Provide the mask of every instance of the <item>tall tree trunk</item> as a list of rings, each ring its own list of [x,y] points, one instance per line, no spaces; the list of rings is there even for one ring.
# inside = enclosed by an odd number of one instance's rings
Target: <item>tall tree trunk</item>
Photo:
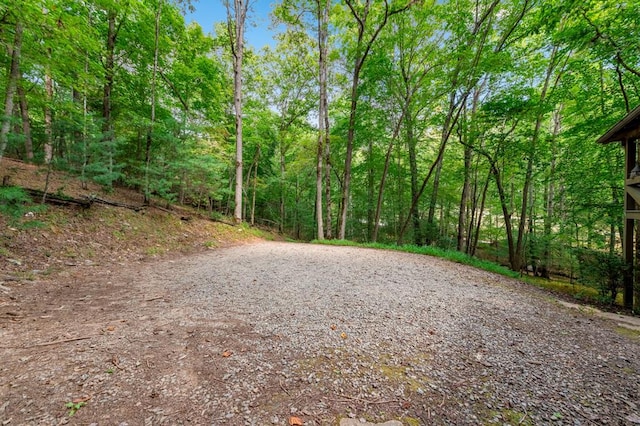
[[[325,232],[326,239],[333,239],[333,213],[332,190],[331,184],[332,180],[331,175],[332,169],[331,156],[330,135],[328,114],[325,114],[325,127],[324,156],[324,171],[325,189],[324,187],[325,195],[325,221],[326,225]]]
[[[404,110],[403,113],[399,118],[397,122],[386,153],[385,158],[384,166],[379,186],[376,207],[374,222],[374,227],[372,239],[372,242],[377,242],[378,237],[382,204],[384,191],[389,168],[392,153],[395,142],[399,135],[404,116]]]
[[[454,92],[450,93],[449,109],[443,125],[442,134],[437,156],[434,162],[430,168],[417,193],[412,199],[411,205],[407,217],[403,223],[398,234],[397,244],[401,245],[409,222],[413,215],[413,213],[417,207],[418,202],[437,166],[441,161],[452,131],[453,127],[457,122],[461,109],[459,104],[465,102],[469,92],[463,94],[462,98],[457,100]]]
[[[53,96],[54,92],[53,83],[53,78],[52,78],[49,63],[45,68],[45,94],[46,96],[44,108],[44,131],[45,135],[44,146],[44,159],[46,164],[51,163],[53,156],[53,122],[51,106],[53,102]],[[48,51],[48,60],[51,61],[51,48]]]
[[[469,255],[474,256],[478,245],[479,238],[481,227],[482,220],[485,206],[486,196],[489,184],[489,182],[491,175],[490,171],[486,179],[484,184],[482,193],[481,198],[480,208],[477,215],[477,221],[475,231],[473,235],[473,239],[471,243],[467,252]]]
[[[151,83],[151,109],[150,124],[147,133],[145,151],[145,178],[144,201],[145,203],[149,203],[150,195],[150,177],[151,151],[153,140],[153,135],[156,118],[156,98],[157,80],[158,68],[159,48],[160,26],[160,22],[162,11],[163,2],[159,1],[155,15],[154,40],[154,54]]]
[[[465,145],[463,157],[464,159],[464,174],[463,185],[459,208],[457,234],[457,250],[462,252],[465,245],[465,241],[464,237],[466,228],[465,221],[467,215],[467,211],[470,189],[472,149],[470,145]],[[461,138],[466,137],[461,134],[460,133]]]
[[[469,215],[469,200],[471,189],[472,159],[473,151],[472,144],[468,142],[470,131],[472,136],[476,134],[472,130],[466,129],[459,132],[460,141],[463,145],[464,149],[463,157],[464,167],[464,172],[463,187],[461,197],[459,210],[457,240],[457,250],[469,253],[469,239],[471,236],[471,232],[466,232],[467,229],[471,229],[473,225],[473,218],[475,211],[475,196],[474,194],[473,212]],[[474,93],[472,98],[471,117],[471,122],[476,114],[482,87],[474,88]],[[465,232],[468,240],[465,243]],[[477,188],[477,181],[475,185]]]
[[[500,173],[494,161],[492,161],[490,166],[498,192],[501,207],[503,214],[503,218],[507,235],[508,251],[509,262],[512,270],[516,271],[520,270],[520,262],[516,257],[516,247],[514,239],[511,217],[511,213],[509,209],[506,192],[503,185]]]
[[[435,216],[435,212],[437,204],[437,200],[439,188],[441,173],[443,165],[443,160],[441,156],[437,161],[435,170],[433,186],[430,199],[428,212],[427,219],[427,227],[428,227],[425,244],[429,245],[433,243],[435,234],[436,227],[434,222]]]
[[[328,69],[328,25],[330,2],[332,0],[317,0],[318,45],[319,57],[318,62],[319,84],[319,112],[318,123],[319,129],[318,140],[316,174],[316,238],[320,240],[324,239],[325,233],[323,219],[323,205],[322,201],[323,195],[322,187],[323,183],[323,164],[329,150],[328,99],[327,89]],[[327,236],[330,237],[331,233],[330,196],[330,176],[328,171],[325,171],[328,182],[326,182],[327,200]],[[326,170],[330,166],[326,164]]]
[[[238,223],[243,220],[243,211],[242,207],[243,199],[243,149],[242,120],[243,92],[242,94],[242,73],[244,46],[244,33],[245,23],[248,7],[248,0],[234,0],[233,10],[234,14],[232,19],[229,0],[226,1],[228,31],[233,59],[234,81],[234,99],[236,140],[235,165],[235,197],[234,220]]]
[[[102,122],[103,142],[108,145],[106,149],[108,157],[108,172],[112,173],[114,165],[114,150],[112,144],[114,140],[112,117],[112,95],[114,83],[115,63],[115,47],[120,25],[116,26],[117,11],[111,9],[107,11],[107,20],[108,26],[107,37],[106,54],[104,63],[105,73],[105,80],[103,88]]]
[[[561,130],[561,114],[562,106],[560,109],[554,112],[553,119],[553,123],[552,136],[550,141],[551,145],[551,154],[548,179],[545,195],[545,202],[546,208],[544,222],[544,244],[542,264],[543,270],[546,274],[545,278],[550,278],[549,274],[551,263],[551,243],[552,227],[554,219],[554,207],[555,189],[557,150],[557,137]]]
[[[253,180],[252,202],[251,205],[251,222],[250,220],[251,225],[255,225],[255,213],[256,201],[257,187],[258,163],[260,159],[261,153],[261,149],[259,144],[257,150],[254,167]]]
[[[108,27],[106,53],[104,64],[105,72],[105,82],[103,88],[103,94],[102,117],[103,121],[102,128],[104,140],[109,141],[113,138],[112,131],[111,115],[112,109],[111,100],[111,95],[113,90],[114,78],[115,54],[115,46],[118,32],[116,26],[116,21],[117,13],[112,10],[108,10]]]
[[[82,161],[81,174],[82,188],[87,190],[87,185],[85,177],[86,168],[89,160],[88,125],[88,118],[89,114],[88,107],[88,91],[86,83],[83,89],[83,96],[82,103],[83,117],[82,140]],[[84,70],[85,74],[88,74],[89,64],[89,58],[87,54],[85,57]]]
[[[320,240],[324,240],[323,204],[322,202],[323,196],[323,134],[322,130],[319,130],[316,158],[316,196],[315,201],[316,239]]]
[[[286,220],[286,158],[285,154],[286,150],[281,132],[280,155],[280,211],[279,232],[283,233],[284,231]]]
[[[339,239],[345,239],[346,233],[346,225],[349,206],[351,175],[351,167],[353,152],[353,147],[355,136],[355,132],[356,110],[358,102],[358,87],[360,70],[362,66],[362,62],[357,60],[352,77],[351,100],[349,122],[347,136],[347,144],[345,158],[345,162],[342,187],[338,236]]]
[[[14,107],[14,98],[20,74],[20,64],[22,41],[23,26],[21,20],[17,19],[15,27],[14,40],[11,53],[11,61],[8,75],[5,98],[4,110],[2,116],[2,124],[0,128],[0,160],[2,159],[8,142],[8,136],[11,126],[11,117]]]
[[[414,131],[414,127],[413,114],[411,110],[410,99],[405,99],[406,102],[407,114],[405,114],[405,129],[407,141],[407,146],[409,158],[410,179],[411,189],[411,198],[412,200],[417,197],[419,191],[418,180],[417,155],[417,140]],[[416,206],[411,216],[412,217],[414,242],[415,245],[423,245],[422,237],[420,225],[420,217],[419,210]]]
[[[18,83],[17,88],[17,92],[19,100],[20,105],[20,109],[22,124],[22,130],[24,135],[25,141],[25,150],[26,158],[28,162],[32,162],[34,158],[33,149],[33,142],[31,132],[31,128],[26,95],[22,83]]]
[[[374,198],[375,190],[374,186],[375,172],[374,167],[373,138],[369,138],[368,146],[367,173],[367,241],[371,243],[373,234],[375,209],[374,206]]]

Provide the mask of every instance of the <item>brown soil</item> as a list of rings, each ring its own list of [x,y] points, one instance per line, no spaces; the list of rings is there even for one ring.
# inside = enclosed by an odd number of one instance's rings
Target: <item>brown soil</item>
[[[61,396],[58,387],[67,387],[72,376],[88,362],[81,353],[70,354],[65,349],[84,351],[83,347],[95,348],[95,342],[129,325],[125,319],[117,318],[123,306],[130,306],[131,311],[138,312],[145,304],[160,305],[169,299],[170,295],[141,293],[141,289],[131,284],[130,274],[156,261],[167,262],[185,255],[253,241],[268,233],[205,219],[203,212],[158,203],[138,211],[95,203],[90,207],[47,205],[44,209],[35,201],[33,207],[17,218],[0,215],[0,339],[3,354],[0,372],[0,424],[43,424],[66,423],[69,419],[64,403],[91,396],[72,392]],[[92,195],[112,202],[141,207],[143,198],[138,192],[124,188],[108,191],[91,182],[85,184],[63,173],[53,171],[49,175],[48,193],[80,199]],[[28,164],[4,157],[0,163],[0,177],[4,184],[43,191],[47,177],[47,168]],[[107,377],[123,368],[124,361],[108,357],[91,360],[98,374]],[[33,369],[34,362],[41,374],[35,382],[20,380]],[[50,398],[61,398],[47,415],[39,415]],[[167,345],[153,351],[157,359],[174,349]],[[29,393],[31,398],[16,405],[15,397],[20,397],[21,392]],[[152,334],[158,334],[161,320],[157,319]]]

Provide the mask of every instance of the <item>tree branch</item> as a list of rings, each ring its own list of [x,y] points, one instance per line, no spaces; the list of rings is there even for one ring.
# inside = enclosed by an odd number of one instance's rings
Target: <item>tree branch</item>
[[[170,88],[172,91],[178,98],[180,102],[183,106],[186,112],[189,112],[189,107],[187,103],[183,98],[177,89],[177,88],[160,69],[159,73],[161,77]]]

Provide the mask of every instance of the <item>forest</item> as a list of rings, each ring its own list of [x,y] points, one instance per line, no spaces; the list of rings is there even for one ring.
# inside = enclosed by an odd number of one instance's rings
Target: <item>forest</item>
[[[571,276],[586,257],[610,265],[619,260],[624,212],[623,151],[618,144],[598,145],[595,140],[640,103],[640,1],[586,0],[274,0],[269,18],[278,31],[272,44],[258,50],[244,42],[245,29],[255,17],[250,0],[220,0],[219,5],[229,19],[211,24],[212,32],[184,19],[185,11],[198,3],[166,0],[2,0],[0,7],[1,124],[0,155],[63,170],[108,189],[121,185],[139,190],[142,199],[191,205],[214,217],[231,216],[240,221],[269,226],[297,239],[346,239],[358,241],[437,246],[495,260],[517,271],[533,266],[547,277],[550,271]]]

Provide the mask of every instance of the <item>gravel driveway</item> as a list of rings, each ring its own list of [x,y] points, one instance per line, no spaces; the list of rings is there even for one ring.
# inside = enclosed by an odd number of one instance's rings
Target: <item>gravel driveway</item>
[[[137,424],[284,425],[299,418],[307,425],[336,425],[341,417],[380,422],[399,419],[404,425],[473,424],[640,424],[640,342],[637,335],[620,332],[615,323],[562,307],[542,292],[506,278],[431,257],[378,250],[273,242],[263,242],[169,260],[123,265],[110,269],[88,268],[61,280],[11,288],[19,301],[12,306],[14,321],[1,317],[0,418],[8,424]],[[71,417],[64,404],[74,401],[86,403]]]

